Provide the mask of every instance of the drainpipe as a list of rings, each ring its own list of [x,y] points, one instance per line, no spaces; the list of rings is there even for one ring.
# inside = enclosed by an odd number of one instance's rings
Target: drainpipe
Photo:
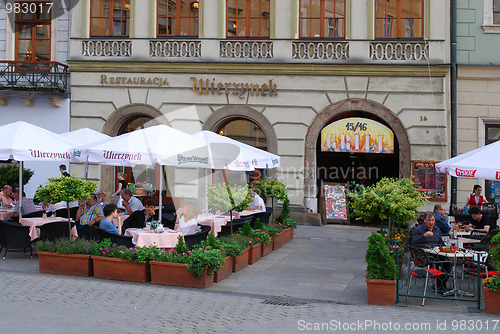
[[[450,90],[451,108],[450,112],[451,120],[451,157],[455,157],[457,154],[457,34],[456,30],[457,24],[457,9],[456,0],[451,0],[450,27],[450,35],[451,49],[450,62],[451,60],[450,69]],[[450,205],[456,206],[457,202],[457,178],[452,176],[451,177],[451,201]]]

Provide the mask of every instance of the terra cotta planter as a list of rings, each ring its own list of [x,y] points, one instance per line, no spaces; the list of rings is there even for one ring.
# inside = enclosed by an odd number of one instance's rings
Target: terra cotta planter
[[[367,294],[368,304],[377,305],[395,305],[395,294],[396,280],[388,280],[370,279],[366,279],[367,287]]]
[[[267,245],[262,244],[262,257],[269,255],[273,250],[273,241],[272,241]]]
[[[484,287],[485,308],[485,312],[491,314],[500,314],[500,291],[494,291],[486,287]]]
[[[219,270],[214,273],[214,282],[218,282],[225,278],[229,277],[232,273],[233,263],[233,257],[229,256],[228,256],[224,258],[225,263],[223,264]]]
[[[90,255],[78,254],[61,254],[42,251],[38,251],[39,263],[39,269],[40,273],[59,274],[77,276],[83,276],[87,277],[93,275],[93,269],[91,257]]]
[[[151,275],[151,283],[157,284],[186,287],[197,288],[207,288],[213,285],[214,281],[214,277],[209,277],[207,269],[204,272],[198,279],[186,270],[186,264],[154,261],[150,261]]]
[[[250,247],[247,247],[243,252],[243,253],[238,256],[234,257],[233,260],[232,272],[237,272],[246,267],[249,265],[249,255]]]
[[[94,277],[99,278],[143,283],[150,280],[149,267],[147,263],[136,263],[132,261],[123,259],[108,257],[93,256],[92,256],[94,271]]]
[[[252,265],[253,264],[260,260],[262,256],[262,250],[261,243],[258,243],[250,247],[249,254],[248,264]]]

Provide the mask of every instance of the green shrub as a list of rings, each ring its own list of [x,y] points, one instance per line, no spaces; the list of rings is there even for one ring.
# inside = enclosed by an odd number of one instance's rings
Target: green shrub
[[[97,242],[79,238],[75,240],[71,240],[68,238],[60,238],[55,241],[43,240],[39,240],[37,243],[37,250],[42,251],[53,252],[63,254],[92,254],[93,249],[97,244]]]
[[[386,245],[383,236],[374,232],[371,235],[368,239],[368,248],[365,257],[367,265],[367,270],[366,277],[369,279],[373,279],[392,280],[396,278],[398,273],[398,270],[395,263],[392,259],[389,250]]]

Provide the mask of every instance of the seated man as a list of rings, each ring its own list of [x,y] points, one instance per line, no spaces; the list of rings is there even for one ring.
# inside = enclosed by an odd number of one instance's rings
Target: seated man
[[[431,246],[440,245],[444,245],[441,235],[441,230],[435,226],[435,218],[434,213],[430,212],[426,212],[424,215],[424,223],[417,226],[413,232],[410,244],[419,246],[420,245],[427,245]],[[448,276],[447,274],[445,275],[439,275],[437,278],[437,288],[439,292],[443,293],[447,291],[446,287]],[[451,263],[446,262],[441,264],[442,269],[446,272],[451,272]]]
[[[91,227],[96,223],[101,221],[103,217],[102,206],[100,206],[96,195],[92,194],[92,198],[82,203],[81,202],[75,219],[81,223],[77,225],[78,236],[82,236],[84,232],[84,225],[88,225]]]
[[[9,185],[5,185],[2,187],[2,191],[0,193],[0,200],[2,201],[3,205],[13,205],[13,201],[11,197],[12,193],[12,187]]]
[[[26,198],[26,196],[24,192],[23,191],[22,206],[22,216],[38,211],[35,205],[31,199]],[[12,217],[19,217],[19,209],[20,205],[19,196],[19,191],[17,190],[12,194],[14,194],[14,198],[16,202],[15,206],[14,207],[14,213]],[[19,220],[13,219],[11,219],[17,221]]]
[[[141,210],[135,211],[125,220],[122,226],[122,234],[124,234],[127,228],[142,228],[146,226],[146,222],[150,222],[153,220],[158,221],[156,216],[155,218],[155,203],[151,198],[145,202],[145,209]]]
[[[442,235],[448,235],[451,229],[451,227],[447,222],[445,216],[446,211],[445,207],[441,204],[437,204],[434,206],[435,224],[441,231]]]
[[[119,232],[118,228],[116,226],[112,221],[115,217],[117,219],[119,215],[118,214],[118,209],[116,205],[111,203],[106,205],[103,208],[103,212],[104,218],[101,219],[99,226],[102,230],[106,231],[113,234],[118,234]]]
[[[250,210],[254,210],[262,212],[265,212],[266,210],[265,204],[262,198],[252,190],[250,190],[249,193],[253,200],[250,204],[248,209]]]
[[[464,228],[468,231],[472,231],[472,230],[489,233],[491,226],[491,222],[489,218],[485,214],[484,216],[478,207],[474,207],[470,209],[470,213],[473,220],[473,222]]]
[[[121,195],[122,199],[123,199],[122,204],[125,209],[125,213],[130,215],[134,212],[137,211],[142,210],[145,208],[140,200],[133,196],[132,192],[127,188],[121,191]]]

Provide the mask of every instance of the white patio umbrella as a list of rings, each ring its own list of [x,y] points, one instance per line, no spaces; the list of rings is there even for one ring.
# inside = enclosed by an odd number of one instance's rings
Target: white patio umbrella
[[[219,145],[234,145],[239,149],[239,153],[233,158],[231,162],[226,165],[229,170],[244,170],[249,171],[257,168],[261,169],[279,167],[280,165],[280,158],[279,156],[243,143],[228,137],[222,136],[210,131],[201,131],[193,134],[193,137],[203,141],[210,147],[210,152],[214,155],[222,157],[225,155],[224,146],[216,146]]]
[[[88,162],[119,166],[152,165],[157,163],[161,165],[196,167],[207,167],[209,160],[208,153],[203,143],[191,136],[181,131],[165,125],[157,125],[124,134],[98,143],[91,144],[81,147],[82,153],[88,155]],[[159,190],[160,198],[160,220],[162,213],[161,197],[162,189],[162,182],[160,182]]]
[[[71,162],[84,162],[84,168],[85,180],[87,180],[88,174],[88,160],[86,155],[82,156],[80,151],[78,147],[87,145],[110,139],[111,137],[107,135],[92,129],[88,128],[79,129],[61,134],[62,137],[71,142],[74,143],[73,156]]]
[[[500,180],[500,141],[498,141],[473,150],[436,164],[436,170],[441,173],[445,173],[456,177],[485,179],[490,180]]]
[[[23,121],[16,122],[0,126],[0,133],[5,134],[0,142],[0,160],[7,160],[12,159],[19,162],[19,174],[20,200],[22,204],[22,195],[23,187],[22,179],[23,161],[69,161],[71,158],[71,153],[73,144],[66,140],[58,134]],[[20,218],[22,218],[22,210],[20,210]]]

